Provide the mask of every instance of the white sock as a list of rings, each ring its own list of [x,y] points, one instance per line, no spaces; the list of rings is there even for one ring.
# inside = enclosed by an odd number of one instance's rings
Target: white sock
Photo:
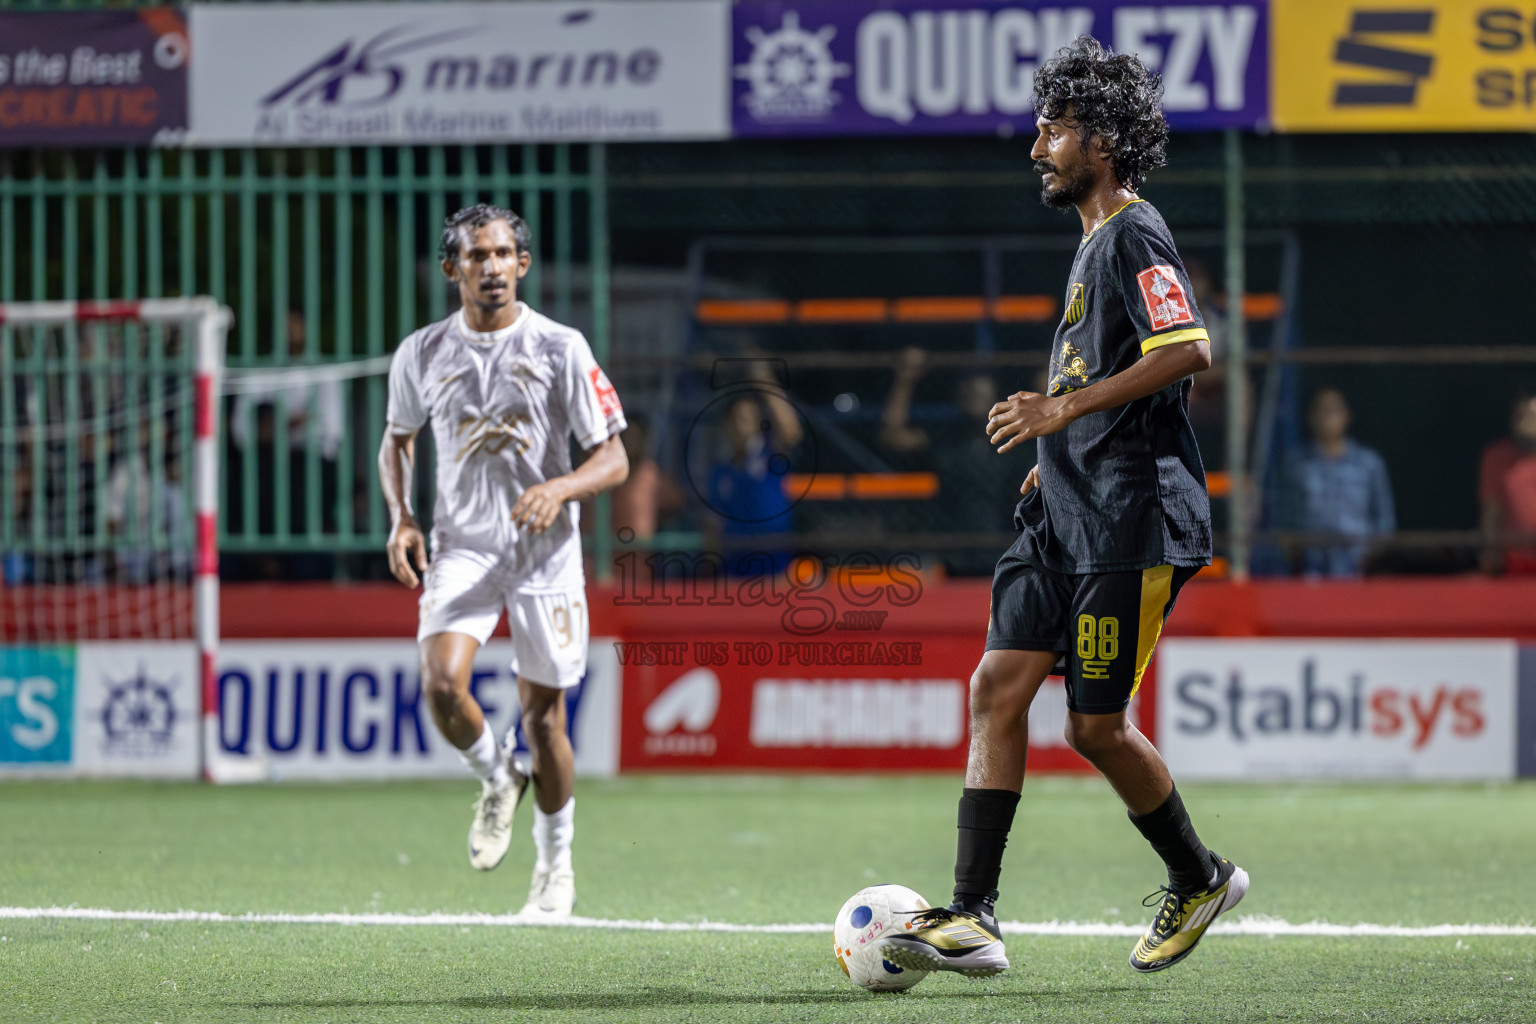
[[[560,810],[548,815],[535,804],[532,830],[537,852],[537,869],[543,871],[571,869],[571,847],[574,830],[574,796]]]
[[[506,761],[498,745],[488,720],[479,738],[468,748],[459,752],[466,766],[483,781],[496,788],[502,788],[510,784],[510,777],[507,770]]]

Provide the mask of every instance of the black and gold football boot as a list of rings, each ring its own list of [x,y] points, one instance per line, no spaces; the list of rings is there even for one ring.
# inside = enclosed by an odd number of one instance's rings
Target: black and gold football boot
[[[934,908],[912,916],[881,942],[881,951],[884,958],[903,968],[922,971],[951,971],[970,977],[984,977],[998,974],[1010,967],[996,920],[953,908]]]
[[[1216,857],[1218,872],[1215,880],[1207,889],[1194,893],[1182,893],[1163,887],[1154,892],[1143,905],[1150,906],[1157,897],[1162,896],[1158,910],[1150,926],[1134,948],[1129,959],[1130,966],[1138,972],[1151,973],[1173,966],[1189,955],[1218,916],[1236,906],[1249,888],[1249,876],[1244,870],[1226,859]]]

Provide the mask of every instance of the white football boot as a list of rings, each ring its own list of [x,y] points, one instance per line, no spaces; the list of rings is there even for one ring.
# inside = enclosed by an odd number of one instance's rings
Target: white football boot
[[[542,870],[536,865],[533,875],[529,897],[519,914],[525,917],[551,919],[570,917],[576,900],[573,870],[569,867]]]
[[[506,756],[509,784],[499,788],[488,782],[482,782],[482,794],[474,806],[475,814],[468,836],[469,859],[472,867],[484,871],[492,870],[500,864],[508,850],[514,813],[526,794],[529,784],[529,777],[508,752]]]

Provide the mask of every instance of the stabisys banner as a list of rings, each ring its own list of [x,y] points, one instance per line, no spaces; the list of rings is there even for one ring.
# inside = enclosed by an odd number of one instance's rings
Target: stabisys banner
[[[1459,780],[1503,780],[1516,775],[1517,646],[1512,640],[1354,640],[1308,639],[1218,640],[1171,638],[1159,645],[1158,745],[1176,779],[1361,778]]]
[[[179,142],[187,124],[187,85],[190,47],[181,12],[167,6],[130,10],[66,12],[0,11],[0,147],[43,147],[172,144]]]
[[[190,21],[201,58],[194,68],[190,144],[295,146],[403,143],[719,138],[729,134],[724,68],[727,62],[728,13],[723,0],[597,0],[587,3],[531,1],[511,3],[280,3],[193,5]]]
[[[747,0],[732,7],[732,124],[739,136],[910,134],[1012,134],[1032,131],[1034,114],[1030,100],[1036,70],[1044,59],[1080,35],[1090,34],[1119,52],[1134,52],[1164,76],[1164,109],[1174,130],[1252,128],[1267,123],[1269,112],[1269,6],[1266,0],[1193,4],[1173,2],[1018,2],[935,3],[930,0],[819,0],[815,3]]]

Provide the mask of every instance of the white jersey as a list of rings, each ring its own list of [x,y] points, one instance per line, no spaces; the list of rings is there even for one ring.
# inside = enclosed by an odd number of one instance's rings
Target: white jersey
[[[510,574],[527,586],[553,586],[582,579],[578,502],[571,501],[543,534],[532,534],[511,521],[511,510],[523,492],[534,485],[571,472],[569,436],[587,450],[626,429],[619,399],[580,333],[524,306],[514,325],[487,335],[470,330],[461,310],[408,336],[394,354],[389,377],[388,422],[394,434],[414,433],[430,419],[437,452],[436,493],[431,555],[460,550],[501,558]]]

